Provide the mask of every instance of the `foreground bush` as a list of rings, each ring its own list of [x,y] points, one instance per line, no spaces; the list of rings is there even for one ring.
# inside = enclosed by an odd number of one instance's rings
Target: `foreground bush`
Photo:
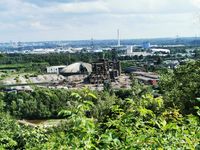
[[[67,116],[67,123],[64,124],[52,134],[47,143],[45,143],[36,148],[45,149],[120,149],[193,149],[200,144],[200,136],[199,117],[191,115],[185,116],[179,113],[179,110],[173,109],[164,110],[163,100],[161,97],[157,98],[153,98],[150,94],[145,96],[139,101],[135,103],[132,99],[128,99],[120,104],[115,100],[110,108],[110,112],[104,117],[104,121],[100,121],[91,114],[87,117],[87,113],[93,109],[96,98],[96,96],[89,92],[84,95],[81,95],[77,93],[73,93],[72,96],[75,100],[79,101],[79,105],[73,109],[60,111],[60,115]]]

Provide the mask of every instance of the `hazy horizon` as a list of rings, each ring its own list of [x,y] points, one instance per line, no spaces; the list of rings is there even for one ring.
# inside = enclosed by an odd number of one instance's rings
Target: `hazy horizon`
[[[15,43],[20,42],[24,43],[39,42],[69,42],[84,41],[92,41],[90,40],[97,41],[116,41],[116,43],[118,39],[117,38],[109,39],[96,39],[92,38],[94,39],[83,39],[67,40],[63,39],[65,40],[60,39],[62,40],[40,40],[24,41],[11,41],[13,40],[7,41],[0,41],[0,43],[8,43],[12,42]],[[149,39],[149,41],[154,40],[158,40],[171,39],[171,40],[179,38],[177,39],[188,39],[192,38],[191,39],[195,38],[200,39],[200,36],[195,36],[197,37],[193,36],[194,37],[190,36],[191,37],[187,36],[189,37],[160,37],[144,38],[135,38],[123,39],[119,39],[122,41],[133,40],[140,41],[144,40],[144,42],[148,42]]]
[[[141,39],[164,38],[175,38],[177,34],[181,37],[194,37],[200,35],[200,0],[172,0],[174,1],[166,0],[121,0],[0,0],[0,42],[19,41],[27,42],[36,41],[65,41],[90,40],[91,38],[98,40],[116,39],[117,29],[120,29],[120,33],[121,39]]]

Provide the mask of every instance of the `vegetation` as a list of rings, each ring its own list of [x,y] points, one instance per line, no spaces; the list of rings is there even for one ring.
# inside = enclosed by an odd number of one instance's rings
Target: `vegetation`
[[[45,71],[47,66],[49,66],[49,64],[44,62],[45,63],[28,63],[28,62],[24,64],[8,64],[0,65],[0,71],[7,73],[10,71],[13,72],[11,71],[26,72],[43,72]]]
[[[35,90],[35,91],[31,93],[23,92],[14,93],[14,92],[4,94],[4,95],[3,99],[5,104],[6,104],[5,109],[7,111],[13,116],[17,118],[35,119],[52,118],[57,118],[58,112],[66,108],[68,103],[66,103],[73,100],[69,97],[70,93],[68,91],[62,90],[39,89]]]
[[[120,149],[173,149],[199,149],[200,145],[200,104],[199,99],[200,95],[199,91],[200,69],[200,61],[193,61],[181,66],[173,71],[169,71],[161,77],[158,91],[161,96],[154,97],[155,92],[149,87],[139,83],[137,81],[133,81],[131,90],[126,90],[114,91],[107,88],[101,92],[91,91],[86,89],[75,91],[36,88],[34,92],[0,93],[0,149],[25,149],[36,150],[41,149],[45,150],[64,149]],[[54,118],[64,118],[67,120],[55,127],[47,128],[28,127],[24,125],[19,125],[15,119],[19,118],[28,119],[45,118],[45,119]]]
[[[136,65],[135,61],[121,61],[121,67],[123,71],[125,68],[136,66]]]
[[[1,55],[0,62],[0,71],[2,71],[6,73],[10,70],[14,70],[21,73],[24,72],[28,73],[31,72],[41,73],[46,71],[46,67],[50,65],[68,65],[75,62],[79,61],[88,62],[92,62],[103,57],[103,54],[101,53],[78,53],[74,54],[66,53],[52,53],[48,54],[5,54]],[[105,52],[104,54],[105,58],[110,59],[112,58],[112,52]]]
[[[171,106],[171,107],[175,106],[179,107],[182,112],[185,113],[190,113],[193,109],[194,106],[200,106],[200,61],[193,61],[189,62],[185,65],[183,65],[175,69],[175,70],[162,75],[161,78],[160,84],[161,92],[163,92],[164,96],[167,106]]]
[[[34,63],[47,63],[50,65],[61,65],[65,64],[66,65],[70,64],[74,62],[80,61],[91,62],[103,57],[101,53],[78,53],[74,54],[66,53],[51,53],[49,54],[5,54],[0,60],[0,64],[19,64]],[[112,58],[112,57],[111,53],[108,52],[104,54],[106,58]]]

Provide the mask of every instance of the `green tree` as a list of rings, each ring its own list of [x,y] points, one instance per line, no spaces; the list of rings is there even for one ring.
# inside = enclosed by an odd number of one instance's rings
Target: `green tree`
[[[169,73],[162,76],[161,75],[161,79],[159,83],[161,90],[164,94],[164,97],[168,106],[175,106],[179,108],[186,113],[189,113],[194,110],[193,107],[197,105],[198,107],[200,104],[198,99],[200,96],[200,61],[191,61],[184,65],[180,66],[173,71],[174,72],[169,72]]]

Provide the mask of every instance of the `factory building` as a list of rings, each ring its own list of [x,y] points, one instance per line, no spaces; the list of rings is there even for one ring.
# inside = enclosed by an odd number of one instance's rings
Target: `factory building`
[[[157,48],[153,48],[149,51],[154,54],[154,53],[158,53],[169,54],[170,52],[170,50],[168,49],[161,49]]]
[[[121,66],[119,61],[111,61],[103,59],[96,62],[92,63],[92,72],[90,76],[89,75],[89,79],[90,83],[95,83],[99,84],[100,83],[105,83],[103,82],[107,80],[114,81],[115,81],[116,78],[121,75]]]
[[[146,84],[151,84],[149,85],[157,86],[159,78],[159,76],[157,74],[150,72],[136,71],[131,73],[134,75],[135,79],[137,79],[142,82]]]
[[[54,73],[59,74],[62,69],[66,67],[67,66],[64,65],[60,66],[53,66],[47,67],[47,73],[53,74]]]

